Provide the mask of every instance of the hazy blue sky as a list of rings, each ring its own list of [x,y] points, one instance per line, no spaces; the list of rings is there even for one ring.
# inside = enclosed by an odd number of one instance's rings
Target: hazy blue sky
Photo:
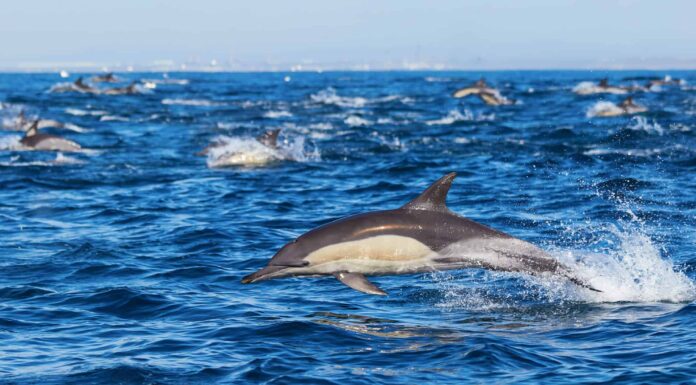
[[[2,0],[0,67],[71,66],[90,63],[97,65],[147,65],[163,61],[208,63],[215,58],[220,65],[236,68],[287,68],[292,65],[350,68],[366,64],[374,68],[435,65],[458,68],[629,68],[662,67],[696,68],[696,0],[641,1],[587,1],[551,0],[517,1],[450,0],[434,1],[388,0],[229,1],[225,0],[163,0],[159,1],[131,0],[98,1],[94,0]]]

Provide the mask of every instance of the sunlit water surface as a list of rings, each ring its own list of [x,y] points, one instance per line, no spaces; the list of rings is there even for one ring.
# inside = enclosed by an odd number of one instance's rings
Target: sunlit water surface
[[[60,154],[18,150],[20,132],[0,131],[0,383],[228,383],[319,384],[512,383],[537,381],[547,383],[685,383],[696,377],[696,132],[696,73],[671,72],[687,84],[633,95],[651,111],[632,117],[598,118],[591,113],[598,103],[620,103],[622,95],[575,95],[570,91],[580,82],[609,76],[612,83],[633,84],[665,73],[500,72],[483,74],[516,104],[489,108],[476,98],[460,100],[449,97],[456,88],[477,80],[481,73],[366,73],[170,74],[121,74],[126,79],[152,79],[142,94],[117,96],[46,92],[65,80],[56,75],[0,75],[0,101],[7,103],[0,112],[5,121],[20,109],[73,125],[80,130],[45,130],[74,140],[89,151]],[[242,286],[241,277],[261,267],[287,241],[316,226],[349,214],[401,206],[446,172],[459,172],[448,199],[452,211],[542,246],[604,291],[597,294],[559,282],[480,270],[373,278],[389,297],[363,295],[330,278],[295,278]],[[262,147],[254,138],[272,128],[282,128],[278,149]],[[226,167],[220,153],[244,154],[249,165]],[[216,139],[225,145],[204,158],[195,154]]]

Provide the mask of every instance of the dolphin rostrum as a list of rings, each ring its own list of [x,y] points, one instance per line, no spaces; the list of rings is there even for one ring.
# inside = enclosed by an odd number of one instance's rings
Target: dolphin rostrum
[[[445,203],[446,197],[456,173],[450,173],[438,180],[416,198],[398,209],[370,212],[347,217],[315,228],[282,247],[264,268],[243,278],[241,283],[251,283],[263,280],[293,276],[313,276],[332,275],[351,288],[368,294],[387,295],[384,291],[368,281],[365,275],[382,275],[405,274],[469,268],[484,268],[497,271],[523,272],[535,275],[550,274],[563,277],[580,286],[597,291],[574,275],[571,271],[536,246],[460,216],[449,210]]]
[[[30,128],[26,132],[24,137],[19,141],[22,145],[28,148],[36,150],[55,151],[63,151],[67,152],[78,151],[82,149],[80,145],[67,139],[52,135],[40,133],[38,131],[39,121],[35,120]]]

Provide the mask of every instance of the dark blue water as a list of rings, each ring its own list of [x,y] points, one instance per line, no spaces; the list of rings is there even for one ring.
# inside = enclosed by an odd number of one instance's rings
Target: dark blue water
[[[450,92],[477,79],[482,73],[300,73],[236,74],[178,73],[169,77],[188,81],[159,85],[143,94],[115,96],[46,92],[64,80],[55,74],[0,74],[0,101],[12,104],[0,111],[5,119],[18,104],[32,113],[89,130],[83,133],[53,129],[45,131],[66,136],[92,151],[60,154],[17,150],[18,132],[0,131],[0,383],[157,383],[387,384],[440,383],[690,383],[696,376],[696,88],[696,72],[674,72],[673,77],[686,79],[687,84],[633,95],[651,110],[637,117],[588,118],[587,113],[598,101],[621,102],[621,95],[578,96],[570,92],[579,82],[609,76],[612,83],[628,84],[665,73],[609,72],[496,72],[483,75],[517,104],[490,108],[476,99],[451,99]],[[522,275],[470,270],[433,274],[378,277],[372,280],[391,294],[386,297],[363,295],[330,278],[296,278],[241,285],[240,278],[261,267],[288,240],[316,226],[349,214],[400,206],[446,172],[459,172],[447,202],[455,212],[542,246],[605,292],[597,293]],[[281,148],[254,166],[221,167],[196,153],[221,134],[235,151],[258,150],[254,137],[271,128],[281,128]],[[162,79],[161,74],[128,74],[125,79]]]

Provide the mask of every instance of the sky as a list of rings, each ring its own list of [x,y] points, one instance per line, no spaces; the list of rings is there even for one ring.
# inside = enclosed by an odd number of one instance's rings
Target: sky
[[[696,0],[641,1],[633,0],[530,0],[526,1],[440,0],[425,1],[405,0],[310,0],[294,1],[272,0],[235,1],[223,0],[104,0],[0,0],[3,17],[0,26],[0,69],[46,70],[67,68],[124,68],[131,65],[136,69],[158,67],[248,70],[327,69],[587,69],[696,68]]]

